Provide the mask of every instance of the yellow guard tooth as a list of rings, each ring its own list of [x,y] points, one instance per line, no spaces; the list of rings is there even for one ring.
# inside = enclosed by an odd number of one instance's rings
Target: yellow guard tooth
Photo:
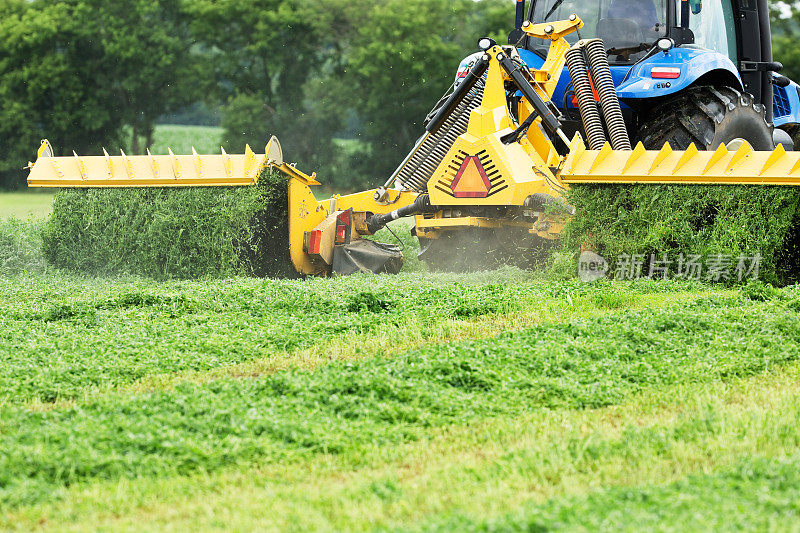
[[[661,150],[657,153],[651,166],[648,174],[653,174],[659,166],[667,157],[673,153],[673,151],[669,143],[665,142]]]
[[[124,152],[123,150],[120,150],[124,166],[127,174],[130,179],[134,179],[134,174],[132,164],[130,160]]]
[[[220,147],[222,156],[224,169],[227,177],[232,177],[232,164],[230,156],[226,152],[223,147]]]
[[[192,152],[197,178],[203,178],[203,171],[202,162],[198,154],[192,145]]]
[[[645,153],[646,155],[646,150],[640,141],[631,152],[621,172],[624,173],[630,169],[636,161],[638,161]]]
[[[598,153],[593,162],[590,171],[595,171],[610,154],[614,152],[609,142],[606,142]]]
[[[85,164],[73,149],[73,155],[77,163],[78,170],[80,174],[82,180],[87,179],[88,175]]]
[[[159,177],[159,173],[158,164],[156,160],[152,155],[149,149],[149,147],[146,151],[148,157],[150,161],[154,179],[158,179]]]
[[[103,148],[103,153],[106,161],[108,177],[109,179],[113,179],[113,170],[112,161],[110,156],[106,150],[107,149]]]
[[[727,148],[724,144],[720,144],[718,148],[714,151],[709,160],[706,166],[703,171],[704,175],[708,173],[714,165],[716,165],[722,158],[726,156],[729,152]]]
[[[778,161],[782,159],[787,154],[782,144],[778,144],[770,155],[765,162],[759,174],[761,176]]]
[[[677,173],[686,163],[695,158],[695,157],[699,152],[694,143],[690,143],[689,147],[683,153],[676,164],[675,168],[673,170],[674,173]]]
[[[172,148],[168,148],[169,155],[171,156],[172,162],[173,173],[175,180],[180,179],[181,176],[180,171],[180,166],[179,162],[177,158],[171,149]]]
[[[746,141],[743,141],[741,145],[734,153],[729,163],[726,170],[726,174],[730,174],[743,163],[754,151],[750,144]]]

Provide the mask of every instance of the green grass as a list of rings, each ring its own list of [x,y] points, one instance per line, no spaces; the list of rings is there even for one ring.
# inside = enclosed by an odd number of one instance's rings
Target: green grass
[[[462,278],[440,274],[422,279],[413,275],[279,281],[248,279],[161,283],[139,280],[112,282],[57,275],[25,279],[0,279],[0,322],[0,353],[5,354],[0,365],[0,401],[7,403],[71,400],[98,389],[128,385],[144,379],[175,373],[218,371],[220,367],[235,367],[239,372],[263,359],[275,361],[297,358],[317,358],[326,351],[350,358],[446,339],[463,324],[483,317],[534,314],[529,320],[552,320],[577,312],[561,295],[570,292],[578,312],[633,306],[652,289],[669,302],[669,290],[679,296],[692,285],[676,284],[659,286],[647,283],[619,289],[610,286],[586,296],[584,287],[571,282],[555,284],[542,280],[526,281],[520,271],[511,270],[495,275],[491,283],[465,284]],[[485,324],[488,335],[498,332]]]
[[[376,357],[326,365],[313,370],[295,369],[251,379],[220,379],[205,383],[185,383],[145,393],[101,395],[74,405],[34,411],[9,404],[2,413],[0,498],[11,505],[49,501],[67,486],[95,481],[147,477],[171,477],[223,471],[230,468],[313,460],[318,454],[339,456],[356,465],[372,453],[384,454],[399,445],[430,439],[441,429],[548,410],[578,411],[622,404],[645,391],[680,385],[723,382],[751,376],[796,360],[800,354],[800,316],[781,301],[756,302],[736,296],[721,296],[641,311],[623,311],[608,315],[537,326],[486,340],[429,346],[389,358]],[[496,289],[491,286],[470,305],[455,300],[447,307],[457,314],[467,308],[469,317]],[[416,294],[402,291],[426,309],[448,293]],[[307,300],[300,294],[293,307],[303,309],[303,316],[325,323],[315,302],[309,309],[297,304]],[[132,343],[111,330],[103,329],[119,345]],[[213,299],[233,313],[221,293]],[[107,320],[80,329],[106,328]],[[249,293],[249,301],[273,299]],[[161,354],[175,350],[170,345],[162,345]],[[30,317],[40,324],[50,316]],[[102,373],[125,364],[111,363]],[[625,287],[611,286],[611,290],[625,293]],[[80,379],[85,369],[66,380]],[[361,309],[368,324],[368,309]]]
[[[199,154],[219,154],[223,129],[218,127],[201,126],[167,125],[158,125],[155,131],[151,153],[156,154],[167,154],[170,147],[175,154],[190,154],[193,146]],[[244,145],[240,149],[244,151]],[[252,148],[257,151],[256,147]]]
[[[529,491],[528,502],[515,512],[485,513],[464,506],[456,512],[447,512],[419,527],[419,531],[539,531],[543,530],[590,531],[796,531],[800,512],[797,499],[799,458],[796,422],[798,414],[798,364],[764,379],[749,379],[722,386],[684,388],[670,392],[681,394],[680,400],[644,396],[612,415],[628,423],[623,426],[599,422],[593,413],[579,420],[585,425],[581,434],[568,429],[560,438],[545,434],[543,443],[533,442],[503,454],[500,459],[511,480],[524,494],[523,481],[560,486],[558,491]],[[639,412],[631,418],[630,408],[635,406]],[[603,483],[591,484],[592,478]]]
[[[661,486],[715,472],[723,476],[739,464],[791,456],[797,449],[798,365],[748,378],[690,384],[648,390],[619,405],[594,410],[538,410],[432,431],[430,438],[390,447],[373,447],[362,454],[317,455],[185,476],[164,476],[76,484],[62,494],[61,500],[9,509],[7,523],[21,528],[49,523],[60,529],[105,528],[158,530],[167,527],[181,529],[373,530],[376,527],[404,530],[531,530],[523,527],[529,521],[536,525],[542,509],[566,507],[567,529],[580,529],[580,520],[632,527],[638,522],[625,522],[626,494],[658,491]],[[735,485],[727,488],[696,483],[693,505],[702,504],[702,513],[722,525],[771,521],[791,526],[793,486],[768,475],[743,469],[750,487],[763,487],[755,493],[737,493]],[[661,529],[685,529],[701,506],[680,506],[684,499],[680,491],[665,491],[666,500],[642,506],[637,519]],[[584,510],[574,501],[613,489],[602,503]],[[759,505],[771,501],[775,507],[763,515]]]
[[[138,278],[91,278],[59,272],[43,262],[40,222],[8,220],[0,226],[0,528],[108,529],[449,530],[624,529],[634,522],[655,529],[787,528],[796,523],[794,467],[800,466],[800,286],[778,289],[757,281],[735,290],[687,282],[646,280],[587,284],[509,268],[466,275],[424,273],[416,266],[402,275],[296,280],[240,278],[160,281]]]
[[[43,274],[53,269],[48,265],[42,252],[41,222],[35,219],[23,221],[15,218],[0,221],[0,279],[4,276],[11,276],[23,274]]]
[[[0,221],[10,218],[24,219],[42,219],[46,217],[50,214],[54,192],[45,190],[38,191],[12,192],[0,192]]]
[[[278,176],[265,172],[258,187],[217,187],[114,189],[77,189],[60,191],[54,199],[52,216],[45,222],[43,234],[43,252],[50,263],[60,268],[97,275],[122,274],[137,274],[159,279],[176,278],[224,277],[239,274],[274,274],[269,267],[276,262],[281,266],[280,272],[293,271],[287,261],[275,261],[281,248],[288,257],[288,231],[274,231],[259,213],[275,211],[282,220],[281,228],[287,228],[286,181]],[[279,184],[270,188],[269,179],[277,179]]]
[[[576,253],[588,244],[614,266],[633,254],[641,254],[645,260],[644,271],[648,269],[651,257],[669,259],[670,276],[677,272],[676,258],[681,255],[697,254],[707,259],[720,255],[731,257],[736,265],[736,257],[760,255],[759,278],[774,284],[793,284],[800,280],[798,265],[800,254],[800,190],[789,186],[741,186],[649,185],[582,185],[571,188],[568,194],[569,201],[576,207],[576,213],[565,227],[564,242],[567,249]]]

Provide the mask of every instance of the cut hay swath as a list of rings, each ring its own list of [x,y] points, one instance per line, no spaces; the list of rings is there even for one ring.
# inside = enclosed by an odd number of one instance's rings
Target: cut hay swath
[[[646,260],[643,269],[647,272],[650,256],[673,258],[692,254],[707,258],[721,255],[735,259],[740,256],[760,256],[759,278],[774,284],[786,285],[800,281],[800,191],[797,187],[777,186],[625,185],[573,185],[569,193],[569,200],[576,208],[576,213],[567,226],[564,238],[564,247],[575,254],[583,247],[589,247],[611,261],[623,255],[642,254]]]
[[[136,274],[162,279],[250,275],[270,277],[290,277],[296,275],[288,256],[287,199],[286,178],[279,173],[266,171],[256,187],[161,189],[77,189],[60,191],[55,198],[52,215],[45,225],[43,238],[45,256],[53,266],[99,275]],[[578,208],[565,233],[564,246],[571,252],[588,243],[609,260],[624,254],[662,255],[697,254],[706,257],[717,254],[732,256],[760,254],[760,278],[782,286],[800,280],[800,192],[793,187],[636,185],[579,185],[571,187],[570,202]]]
[[[286,179],[282,174],[267,170],[262,173],[257,186],[243,187],[135,188],[103,189],[67,189],[59,191],[54,200],[53,211],[43,230],[44,254],[50,263],[58,267],[98,275],[136,274],[162,279],[177,278],[220,277],[235,275],[250,275],[266,277],[291,277],[295,275],[288,255],[288,204]]]

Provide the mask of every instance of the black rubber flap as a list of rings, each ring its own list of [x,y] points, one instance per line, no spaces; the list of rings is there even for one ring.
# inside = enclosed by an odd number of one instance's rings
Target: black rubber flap
[[[382,273],[397,274],[401,269],[403,262],[402,252],[399,246],[371,241],[364,239],[357,239],[348,244],[335,246],[334,250],[332,270],[335,275],[348,275],[360,272]]]

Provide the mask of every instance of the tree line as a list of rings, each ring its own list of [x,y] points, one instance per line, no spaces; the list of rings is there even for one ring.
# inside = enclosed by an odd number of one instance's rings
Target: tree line
[[[460,58],[475,50],[477,38],[489,34],[503,39],[513,24],[513,0],[315,0],[133,0],[110,2],[103,0],[0,0],[0,127],[0,171],[5,187],[23,186],[25,173],[19,169],[34,156],[41,138],[48,137],[57,153],[99,153],[102,147],[120,147],[131,153],[142,153],[151,143],[158,118],[197,103],[220,112],[226,150],[240,153],[248,142],[255,148],[264,145],[272,133],[280,138],[288,158],[347,187],[362,186],[386,175],[420,133],[425,115],[451,83]],[[356,138],[343,149],[333,139],[344,136]]]
[[[422,119],[452,82],[459,59],[476,50],[477,38],[488,35],[503,43],[513,24],[514,0],[128,0],[120,3],[103,0],[0,0],[0,169],[0,187],[24,186],[23,164],[34,157],[40,138],[48,138],[58,153],[99,154],[102,147],[120,147],[131,153],[142,153],[151,143],[158,118],[197,105],[220,112],[225,149],[240,153],[246,143],[258,148],[274,133],[281,139],[287,158],[321,174],[326,182],[341,188],[362,187],[385,179],[422,131]],[[775,10],[775,58],[784,62],[789,76],[800,72],[800,57],[796,48],[797,11],[787,18]],[[344,136],[355,140],[344,144],[336,140]]]

